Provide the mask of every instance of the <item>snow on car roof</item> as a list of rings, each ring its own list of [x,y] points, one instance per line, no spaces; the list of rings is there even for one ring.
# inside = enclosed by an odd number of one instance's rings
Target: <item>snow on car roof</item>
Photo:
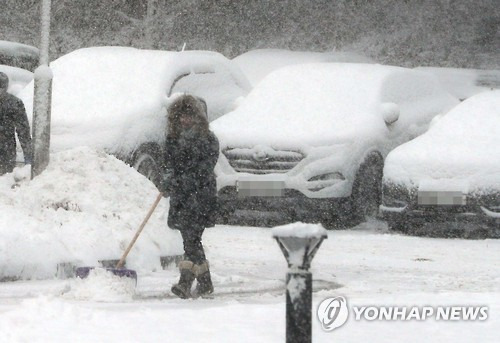
[[[137,49],[126,47],[94,47],[77,50],[61,57],[50,64],[53,72],[52,125],[53,144],[57,150],[82,145],[106,148],[113,151],[120,151],[133,149],[138,136],[147,136],[139,140],[161,140],[160,136],[164,136],[164,126],[158,124],[158,118],[165,119],[165,107],[168,102],[167,95],[174,80],[180,75],[196,71],[214,71],[224,63],[224,68],[228,68],[227,59],[218,53],[205,51],[189,51],[179,52]],[[29,116],[33,111],[33,82],[19,95],[25,103]],[[125,131],[128,139],[123,139]]]
[[[500,189],[500,90],[482,92],[466,100],[441,117],[435,119],[430,129],[424,134],[409,142],[398,147],[387,156],[384,172],[384,178],[388,181],[404,184],[410,186],[415,186],[430,179],[445,183],[449,180],[462,181],[465,189],[471,191],[489,188]]]
[[[416,70],[418,70],[430,73],[436,76],[439,82],[452,94],[461,99],[465,99],[481,92],[497,88],[500,88],[500,70],[484,70],[474,69],[452,68],[430,67],[417,67]]]
[[[259,83],[236,110],[213,122],[212,127],[221,138],[222,144],[243,146],[257,143],[289,146],[296,142],[307,142],[311,145],[322,145],[325,141],[332,142],[332,137],[341,142],[352,140],[361,135],[367,138],[383,134],[388,130],[380,113],[380,105],[384,102],[397,102],[402,113],[398,122],[404,125],[408,123],[418,123],[414,116],[429,116],[429,109],[435,109],[434,116],[443,108],[449,108],[458,101],[439,87],[436,80],[430,75],[404,68],[369,64],[318,63],[288,66],[273,72]],[[427,123],[430,118],[423,118],[422,123]]]
[[[21,43],[8,41],[0,40],[0,51],[8,52],[9,53],[13,55],[23,55],[27,54],[34,55],[38,55],[39,53],[39,49],[35,47]]]
[[[238,56],[233,59],[245,74],[249,80],[254,86],[268,74],[275,70],[288,65],[323,62],[341,62],[364,63],[372,63],[373,61],[367,57],[351,52],[342,52],[338,51],[324,52],[293,51],[281,49],[257,49],[249,51]]]
[[[5,41],[0,41],[0,64],[12,66],[21,68],[26,69],[32,71],[36,68],[39,62],[39,50],[35,47],[28,45],[15,42]]]

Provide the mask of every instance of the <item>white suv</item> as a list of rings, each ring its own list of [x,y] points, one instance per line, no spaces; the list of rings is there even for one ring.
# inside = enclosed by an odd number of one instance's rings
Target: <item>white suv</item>
[[[212,128],[220,139],[222,155],[216,168],[222,219],[238,209],[287,213],[293,220],[320,221],[328,227],[355,223],[377,210],[380,203],[382,173],[385,156],[394,148],[424,132],[432,118],[457,104],[458,100],[443,90],[432,76],[425,73],[403,68],[368,64],[317,63],[284,67],[271,73],[258,84],[237,109],[212,123]]]

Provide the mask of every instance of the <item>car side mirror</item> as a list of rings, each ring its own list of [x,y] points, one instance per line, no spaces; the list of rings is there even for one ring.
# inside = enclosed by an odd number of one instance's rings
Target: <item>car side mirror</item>
[[[381,104],[381,111],[383,119],[387,126],[389,126],[393,124],[399,119],[400,113],[400,109],[398,105],[394,103],[388,102]]]

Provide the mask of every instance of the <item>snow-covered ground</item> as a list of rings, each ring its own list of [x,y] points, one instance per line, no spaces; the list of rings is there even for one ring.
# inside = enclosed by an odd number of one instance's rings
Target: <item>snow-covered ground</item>
[[[121,288],[103,289],[103,279],[89,280],[86,293],[77,280],[20,281],[0,284],[0,341],[60,341],[155,342],[168,340],[172,342],[283,342],[285,337],[285,307],[284,280],[286,269],[285,260],[271,235],[271,230],[264,228],[228,226],[218,226],[205,232],[204,241],[214,276],[215,298],[208,300],[183,300],[172,298],[169,289],[178,276],[174,265],[167,270],[140,274],[134,298]],[[399,306],[484,305],[489,306],[489,319],[485,322],[439,322],[429,319],[423,322],[382,322],[354,321],[352,316],[344,326],[332,332],[323,332],[314,313],[313,320],[313,337],[315,342],[343,341],[348,342],[426,341],[431,342],[493,342],[498,339],[499,325],[500,240],[453,240],[407,237],[386,233],[385,223],[373,221],[348,231],[331,231],[312,264],[314,280],[313,311],[323,299],[336,295],[344,295],[351,305],[395,305]]]
[[[155,197],[155,189],[141,176],[120,161],[84,147],[53,155],[49,169],[31,182],[18,181],[19,186],[11,188],[12,183],[23,176],[24,169],[0,177],[0,266],[23,276],[45,278],[0,283],[0,342],[283,342],[285,338],[285,260],[269,228],[230,226],[217,226],[206,231],[204,241],[215,284],[214,299],[182,300],[171,295],[170,287],[177,280],[178,272],[173,264],[164,270],[158,267],[158,255],[162,253],[178,253],[178,235],[164,226],[168,202],[163,200],[127,262],[139,273],[136,290],[128,279],[119,279],[98,271],[85,280],[48,278],[57,259],[79,256],[86,264],[98,258],[107,243],[112,257],[124,249],[123,242],[129,239]],[[496,342],[500,326],[500,241],[420,238],[390,234],[384,222],[370,221],[350,230],[330,231],[312,263],[313,281],[313,338],[315,342],[381,342],[394,341],[417,342]],[[473,305],[489,307],[489,319],[483,322],[414,321],[384,322],[355,321],[353,312],[345,325],[331,332],[323,332],[315,312],[321,300],[338,295],[346,296],[350,306],[384,305],[409,306]],[[23,260],[27,266],[38,265],[38,269],[22,269]],[[85,256],[83,247],[88,247],[89,256]]]

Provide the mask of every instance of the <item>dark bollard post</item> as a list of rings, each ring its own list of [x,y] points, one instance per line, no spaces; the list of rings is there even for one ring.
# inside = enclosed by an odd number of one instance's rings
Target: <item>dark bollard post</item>
[[[309,272],[287,272],[286,315],[286,342],[290,343],[307,342],[311,342],[312,338],[311,318],[312,300],[312,274]]]
[[[288,263],[288,270],[286,280],[286,343],[306,343],[312,341],[312,275],[309,271],[311,262],[320,246],[322,242],[327,236],[326,230],[320,225],[296,223],[279,227],[273,228],[273,235],[281,249]]]

